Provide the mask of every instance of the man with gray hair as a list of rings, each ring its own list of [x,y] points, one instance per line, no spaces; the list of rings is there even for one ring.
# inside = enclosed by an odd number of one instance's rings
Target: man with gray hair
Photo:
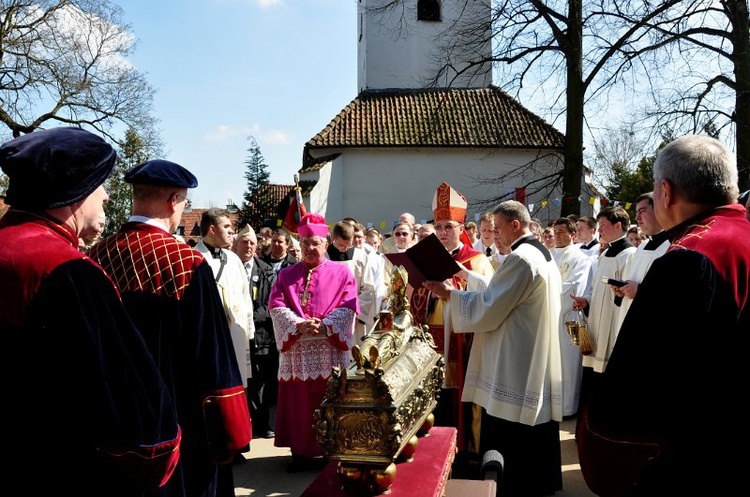
[[[0,219],[0,331],[3,337],[4,358],[1,388],[6,399],[1,439],[13,451],[2,464],[7,475],[13,475],[25,489],[18,492],[23,495],[47,493],[36,486],[44,479],[57,495],[100,495],[132,497],[157,488],[174,476],[175,467],[185,452],[173,398],[142,335],[145,330],[133,325],[113,281],[98,264],[78,250],[77,241],[98,231],[108,197],[104,184],[113,170],[117,156],[115,149],[100,137],[81,128],[61,127],[26,134],[0,145],[0,169],[10,177],[7,199],[10,208]],[[35,473],[35,462],[43,449],[62,450],[62,457],[45,466],[43,478],[27,479]]]
[[[506,463],[502,486],[504,495],[540,496],[553,494],[562,488],[561,458],[559,434],[559,423],[562,419],[562,376],[558,327],[562,286],[560,272],[550,253],[529,229],[531,219],[528,210],[522,203],[512,200],[503,202],[494,209],[494,228],[512,251],[490,279],[462,269],[460,273],[462,278],[482,280],[481,290],[473,292],[456,290],[450,282],[425,282],[424,286],[441,298],[447,299],[446,319],[451,319],[453,332],[460,333],[470,330],[474,335],[461,401],[477,403],[482,409],[480,447],[481,453],[494,448],[502,454]]]
[[[272,321],[268,309],[268,301],[276,275],[274,269],[255,255],[258,241],[252,226],[246,225],[238,231],[233,242],[232,250],[244,264],[253,304],[254,337],[250,341],[251,369],[253,374],[249,376],[247,392],[252,421],[254,438],[274,438],[275,410],[278,387],[278,378],[279,352],[276,345]]]
[[[738,173],[735,156],[717,139],[690,134],[667,144],[658,154],[653,169],[653,206],[656,219],[666,231],[671,244],[666,253],[653,261],[641,284],[621,327],[610,361],[578,424],[577,442],[582,469],[589,487],[599,495],[679,495],[687,492],[698,495],[730,495],[746,485],[746,461],[727,448],[748,440],[748,425],[737,404],[747,386],[746,361],[750,323],[750,224],[746,221],[744,208],[736,202],[738,191]],[[704,433],[695,433],[696,420],[709,429]],[[626,457],[638,453],[643,457]]]

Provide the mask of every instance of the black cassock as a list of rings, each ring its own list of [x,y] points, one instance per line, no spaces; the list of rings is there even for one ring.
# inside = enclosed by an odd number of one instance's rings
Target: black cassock
[[[641,284],[623,323],[600,387],[590,398],[589,407],[592,426],[618,437],[642,437],[663,442],[667,451],[645,471],[641,482],[626,495],[679,495],[688,492],[707,495],[729,495],[737,488],[747,488],[743,456],[735,456],[731,448],[742,450],[748,437],[748,419],[743,406],[748,386],[748,337],[750,333],[750,312],[748,283],[750,279],[750,226],[740,205],[734,205],[711,211],[668,230],[672,245],[666,254],[654,261]],[[614,457],[610,464],[623,464]]]

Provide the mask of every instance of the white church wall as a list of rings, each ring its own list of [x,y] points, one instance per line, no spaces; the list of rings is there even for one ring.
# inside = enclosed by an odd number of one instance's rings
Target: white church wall
[[[344,217],[354,217],[367,226],[371,224],[380,229],[389,230],[402,212],[412,212],[418,221],[432,219],[431,202],[437,186],[445,181],[462,193],[470,203],[510,194],[507,198],[512,198],[516,187],[521,187],[532,177],[550,171],[552,164],[536,165],[533,171],[526,165],[536,158],[536,151],[507,151],[496,153],[481,149],[469,149],[455,150],[443,148],[427,149],[351,149],[334,160],[330,168],[332,181],[328,184],[328,202],[325,211],[320,211],[332,223]],[[525,172],[501,184],[489,181],[519,167]],[[491,209],[498,202],[493,202],[484,208],[470,207],[466,219],[474,219],[476,214]],[[560,213],[551,200],[543,210],[546,217],[554,219]],[[526,204],[535,204],[534,210],[539,210],[542,199],[542,194],[528,196]]]
[[[417,21],[416,0],[405,1],[403,7],[376,13],[372,10],[383,4],[388,0],[361,0],[358,12],[358,87],[360,92],[365,90],[398,88],[403,89],[421,89],[434,77],[437,68],[443,61],[436,65],[435,60],[446,55],[440,48],[444,40],[452,39],[452,33],[462,27],[456,23],[460,16],[460,22],[474,25],[479,22],[485,22],[491,18],[490,0],[479,0],[471,2],[441,2],[441,21]],[[468,88],[486,87],[492,83],[491,70],[482,70],[480,75],[468,74],[453,81],[449,80],[455,73],[449,74],[436,85],[441,87]],[[489,40],[480,46],[467,50],[475,59],[480,52],[487,57],[492,53]],[[451,63],[461,66],[455,59]]]

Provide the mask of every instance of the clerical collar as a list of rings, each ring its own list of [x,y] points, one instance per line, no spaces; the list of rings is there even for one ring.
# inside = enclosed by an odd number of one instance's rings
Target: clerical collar
[[[668,235],[666,231],[662,231],[652,236],[646,244],[643,250],[647,250],[651,251],[654,250],[660,246],[664,242],[668,240]]]
[[[212,246],[203,240],[204,245],[206,246],[214,259],[219,259],[221,258],[222,250],[221,248],[217,248]]]
[[[586,244],[582,244],[580,248],[582,249],[589,250],[596,246],[599,242],[597,238],[593,238],[590,242]]]
[[[533,233],[530,232],[528,233],[523,234],[514,240],[511,244],[511,250],[513,250],[520,244],[523,239],[533,237],[535,240],[536,238]]]
[[[449,250],[450,255],[453,257],[457,256],[459,252],[463,246],[463,243],[459,241],[457,247],[451,250]]]
[[[346,252],[342,252],[333,245],[332,244],[328,246],[327,251],[328,258],[333,261],[336,261],[340,262],[352,260],[354,255],[355,247],[350,247]]]
[[[626,235],[623,235],[622,237],[609,243],[608,247],[604,252],[604,256],[610,258],[617,256],[621,252],[626,249],[634,246],[628,239]]]
[[[511,246],[511,251],[515,251],[517,248],[523,244],[528,244],[534,247],[540,251],[544,256],[546,261],[552,261],[552,256],[549,250],[545,247],[546,246],[531,233],[527,236],[523,236],[517,239]]]

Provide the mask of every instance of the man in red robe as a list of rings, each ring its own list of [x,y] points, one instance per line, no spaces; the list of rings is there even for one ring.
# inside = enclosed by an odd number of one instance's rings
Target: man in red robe
[[[688,135],[671,142],[659,151],[653,167],[654,188],[653,195],[654,216],[671,241],[668,251],[651,264],[625,317],[600,385],[593,392],[578,424],[577,443],[582,471],[589,487],[599,495],[645,496],[690,494],[703,495],[729,495],[746,486],[745,461],[730,449],[748,439],[748,425],[736,404],[747,387],[747,355],[750,326],[750,224],[745,217],[745,208],[737,202],[738,171],[736,158],[721,142],[708,136]],[[705,429],[697,434],[693,427],[697,420]],[[630,457],[642,450],[641,458]]]
[[[437,347],[437,352],[444,355],[446,360],[444,385],[434,413],[436,426],[455,426],[458,430],[458,448],[479,455],[479,425],[481,417],[481,409],[473,404],[460,402],[472,339],[472,334],[454,334],[444,327],[443,307],[444,301],[431,294],[424,288],[415,288],[412,294],[411,305],[416,326],[427,324]],[[466,198],[448,184],[444,182],[437,188],[432,205],[436,235],[455,260],[469,270],[490,277],[494,272],[489,259],[485,254],[473,248],[464,232],[464,226],[467,204]],[[453,284],[456,289],[467,290],[467,282],[458,276],[453,276]]]
[[[180,433],[174,403],[139,330],[128,317],[114,285],[99,265],[78,249],[78,238],[87,238],[99,229],[108,195],[103,185],[116,163],[116,151],[100,137],[80,128],[59,127],[27,134],[0,146],[0,166],[10,179],[7,197],[10,208],[0,221],[0,332],[3,336],[2,389],[5,396],[2,438],[8,449],[3,465],[5,474],[22,485],[19,494],[94,495],[133,497],[164,484],[171,476],[180,457]],[[46,450],[60,451],[61,456],[44,463],[41,480],[37,463]]]
[[[251,426],[243,380],[245,372],[239,370],[227,319],[211,265],[200,253],[173,236],[188,201],[188,189],[197,187],[197,178],[184,167],[169,161],[156,159],[148,161],[128,171],[124,179],[133,185],[133,214],[119,231],[94,245],[88,254],[100,263],[118,287],[131,319],[138,325],[161,370],[177,408],[178,419],[183,427],[182,456],[174,475],[158,495],[173,497],[215,496],[219,482],[218,466],[230,463],[238,451],[251,441]]]

